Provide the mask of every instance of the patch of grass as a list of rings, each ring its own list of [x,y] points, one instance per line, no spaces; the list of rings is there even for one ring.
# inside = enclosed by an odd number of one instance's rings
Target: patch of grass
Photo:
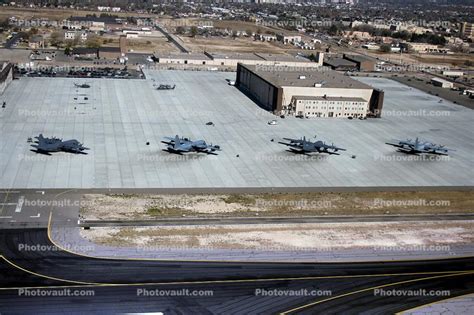
[[[121,198],[128,199],[140,196],[136,194],[106,194],[106,196],[114,198]]]
[[[245,205],[254,205],[256,201],[255,202],[255,197],[248,195],[236,194],[232,194],[222,198],[223,201],[227,204],[232,204],[230,203]]]

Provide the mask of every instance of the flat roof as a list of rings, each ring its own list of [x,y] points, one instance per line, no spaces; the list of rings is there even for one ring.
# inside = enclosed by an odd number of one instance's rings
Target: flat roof
[[[203,53],[165,53],[167,54],[156,53],[155,56],[157,58],[162,58],[179,59],[186,60],[184,59],[191,60],[211,60],[208,56]]]
[[[352,61],[361,62],[376,62],[376,59],[369,57],[361,55],[345,54],[344,53],[344,58]]]
[[[275,66],[256,67],[255,65],[247,65],[241,64],[241,65],[271,84],[278,87],[288,86],[305,87],[313,87],[317,84],[322,84],[321,88],[341,88],[364,89],[373,89],[372,87],[359,81],[355,80],[350,77],[324,67],[302,69],[297,69],[297,72],[293,67]],[[300,79],[301,75],[305,77],[305,79]],[[289,69],[285,72],[285,68]]]
[[[330,58],[325,61],[324,60],[324,64],[328,64],[328,65],[336,67],[341,66],[356,66],[356,63],[352,61],[346,59],[340,58]]]
[[[158,58],[163,58],[197,60],[223,59],[234,60],[260,60],[264,61],[287,62],[306,62],[311,63],[310,60],[302,57],[298,57],[290,55],[280,54],[258,53],[233,53],[211,52],[207,52],[201,53],[171,53],[163,54],[157,53],[156,56]]]
[[[298,62],[311,62],[310,60],[302,57],[298,57],[290,55],[279,54],[261,53],[256,53],[254,54],[261,58],[268,61],[279,61]]]
[[[99,50],[99,52],[121,52],[121,51],[120,47],[100,47]]]
[[[252,53],[230,53],[210,52],[205,52],[214,59],[229,59],[250,60],[255,60],[260,59],[264,60],[264,59],[256,54]]]
[[[298,100],[313,100],[332,101],[344,101],[363,102],[368,102],[365,99],[357,97],[330,97],[316,96],[298,95],[293,96]]]
[[[431,81],[435,81],[441,83],[448,83],[452,84],[453,83],[449,81],[441,78],[436,77],[433,77],[432,76]]]

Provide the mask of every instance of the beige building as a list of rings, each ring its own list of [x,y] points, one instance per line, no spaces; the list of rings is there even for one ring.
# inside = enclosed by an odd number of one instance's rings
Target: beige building
[[[345,31],[344,33],[344,37],[349,39],[362,40],[370,40],[374,37],[369,34],[371,33],[359,31]]]
[[[377,90],[368,85],[332,70],[326,68],[314,69],[296,69],[289,67],[285,69],[281,67],[266,67],[251,65],[246,65],[238,63],[236,86],[255,100],[261,107],[278,115],[282,114],[299,116],[314,117],[366,117],[367,115],[380,117],[383,104],[383,91]]]
[[[293,98],[290,105],[294,111],[295,115],[308,118],[315,117],[339,117],[343,118],[352,117],[366,117],[369,112],[369,105],[368,100],[356,97],[338,97],[316,96],[293,96]]]
[[[473,23],[469,23],[465,22],[462,24],[461,31],[462,35],[467,38],[474,39],[474,25]]]
[[[426,43],[400,43],[400,47],[405,50],[410,50],[417,53],[444,53],[448,52],[449,49],[443,48],[437,45],[430,44]]]
[[[299,35],[289,35],[277,34],[276,37],[277,40],[285,44],[286,44],[293,43],[291,44],[297,43],[302,41],[302,37]]]
[[[238,63],[253,65],[285,66],[294,67],[309,67],[316,68],[322,66],[323,60],[323,53],[316,53],[317,61],[313,62],[305,58],[288,55],[280,54],[254,53],[236,53],[232,54],[204,52],[205,53],[175,53],[164,55],[155,54],[158,63],[163,64],[176,64],[199,65],[222,66],[236,68]]]

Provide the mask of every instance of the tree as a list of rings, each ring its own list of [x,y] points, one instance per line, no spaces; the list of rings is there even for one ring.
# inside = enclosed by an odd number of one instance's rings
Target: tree
[[[387,44],[382,44],[380,47],[380,51],[384,53],[388,53],[391,52],[391,45]]]
[[[190,31],[191,33],[191,37],[195,37],[197,34],[198,30],[196,26],[192,26]]]
[[[70,47],[66,47],[64,51],[64,54],[68,56],[71,54],[71,48]]]
[[[61,45],[62,45],[61,34],[58,32],[52,32],[50,36],[50,44],[57,47]]]
[[[176,33],[180,35],[184,34],[185,32],[185,30],[183,26],[180,26],[176,27]]]
[[[32,27],[29,31],[28,33],[29,35],[30,36],[38,34],[38,29],[34,27]]]
[[[328,30],[328,34],[332,36],[340,34],[339,33],[339,29],[337,25],[336,24],[332,24]]]

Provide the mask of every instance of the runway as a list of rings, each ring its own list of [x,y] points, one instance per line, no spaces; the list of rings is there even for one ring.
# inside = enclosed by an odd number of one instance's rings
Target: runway
[[[323,313],[328,314],[371,314],[392,313],[441,299],[439,296],[381,296],[375,293],[374,289],[419,290],[446,290],[452,296],[474,292],[474,258],[462,258],[446,260],[353,263],[263,263],[168,261],[111,259],[99,259],[75,255],[57,248],[49,241],[46,228],[30,229],[9,229],[0,232],[0,250],[2,257],[0,264],[0,310],[1,314],[49,313],[93,313],[162,312],[169,314],[258,314],[266,313],[307,314]],[[45,295],[66,288],[73,290],[90,290],[94,296],[37,296],[25,295],[25,287],[28,293],[39,286]],[[207,296],[143,296],[137,293],[156,289],[166,292],[177,292],[182,289],[191,292],[213,292]],[[262,292],[278,292],[286,296],[262,296]],[[303,292],[325,292],[320,296],[301,294]],[[287,292],[300,293],[291,296]]]

